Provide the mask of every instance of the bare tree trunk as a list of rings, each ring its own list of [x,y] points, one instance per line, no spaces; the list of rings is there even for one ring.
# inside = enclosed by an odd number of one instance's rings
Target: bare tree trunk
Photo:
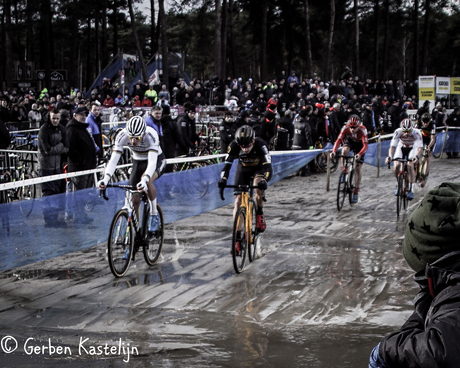
[[[103,69],[107,66],[108,62],[108,58],[107,39],[107,0],[104,0],[102,7],[102,31],[101,52],[101,57],[102,69]]]
[[[354,6],[355,26],[355,53],[354,51],[355,57],[355,64],[354,68],[355,72],[355,75],[358,76],[360,75],[360,66],[359,45],[359,17],[358,0],[354,0]]]
[[[96,8],[95,11],[95,43],[94,41],[95,47],[95,54],[96,58],[95,60],[96,72],[96,76],[100,74],[101,69],[100,54],[100,49],[99,44],[100,46],[99,33],[99,9]]]
[[[262,7],[262,14],[261,25],[262,37],[261,44],[260,59],[261,71],[260,80],[265,80],[266,68],[266,53],[267,31],[267,20],[268,6],[268,2],[267,0],[263,0]]]
[[[27,0],[26,11],[26,18],[27,26],[26,24],[27,29],[26,34],[26,46],[25,59],[27,60],[34,61],[35,59],[35,53],[33,53],[34,38],[34,34],[33,29],[34,24],[32,19],[33,15],[32,3],[31,0]]]
[[[43,0],[41,3],[41,15],[40,13],[42,30],[41,35],[41,42],[42,52],[40,53],[41,57],[41,66],[44,67],[46,76],[45,79],[45,87],[50,88],[51,86],[51,60],[53,57],[51,46],[52,41],[51,38],[51,31],[50,27],[51,21],[51,5],[50,0]]]
[[[10,0],[4,0],[4,14],[5,18],[4,29],[4,37],[5,45],[4,43],[5,63],[5,68],[4,72],[6,84],[6,88],[13,88],[13,74],[12,43],[11,36],[12,38],[11,25],[11,5]]]
[[[231,41],[232,59],[232,77],[236,77],[236,67],[237,63],[236,48],[235,38],[233,22],[233,1],[229,0],[229,7],[230,13],[229,11],[230,32]]]
[[[157,51],[158,49],[158,40],[155,27],[156,27],[155,22],[155,2],[154,0],[150,0],[151,10],[151,19],[150,34],[151,40],[150,44],[151,48],[151,56],[152,58]]]
[[[85,85],[87,86],[91,86],[93,81],[92,74],[91,50],[90,46],[91,44],[91,15],[89,15],[87,21],[88,34],[87,35],[87,49],[86,70],[86,79]],[[106,95],[102,97],[105,99]]]
[[[380,10],[380,3],[379,5],[380,0],[375,0],[374,9],[374,33],[374,80],[378,79],[378,73],[379,53],[379,32]]]
[[[414,58],[413,63],[414,61],[413,80],[419,79],[418,78],[419,74],[418,61],[419,50],[418,35],[418,28],[419,4],[419,0],[414,0],[414,13],[413,17],[414,21]]]
[[[128,0],[129,10],[130,15],[133,34],[137,51],[139,58],[142,74],[144,81],[148,81],[148,78],[146,69],[143,55],[139,39],[137,32],[135,21],[135,16],[133,8],[132,0]]]
[[[112,50],[114,58],[118,53],[118,7],[117,0],[113,0],[113,52]]]
[[[426,0],[425,2],[425,6],[426,10],[425,17],[424,31],[423,44],[422,58],[421,67],[421,73],[424,75],[428,74],[427,73],[427,61],[429,45],[429,35],[430,27],[431,5],[431,0]]]
[[[328,80],[329,78],[330,59],[331,55],[333,39],[334,32],[335,16],[335,0],[331,0],[331,9],[330,18],[329,35],[327,48],[326,52],[325,71],[324,69],[325,80]]]
[[[385,0],[385,15],[384,36],[383,56],[382,61],[382,79],[387,79],[387,67],[388,53],[389,37],[389,33],[390,21],[389,23],[390,15],[390,4],[389,0]]]
[[[221,4],[220,0],[215,0],[215,26],[214,49],[214,73],[217,77],[221,75],[222,67],[222,27],[221,8]]]
[[[75,4],[72,6],[74,11],[72,11],[69,20],[71,32],[70,37],[70,43],[74,46],[70,48],[69,73],[69,80],[70,86],[79,86],[79,77],[78,73],[79,67],[78,59],[79,57],[78,53],[79,45],[78,35],[79,23],[76,13],[75,8],[79,5]]]
[[[305,23],[306,45],[307,51],[306,49],[307,55],[307,77],[312,77],[313,75],[312,55],[311,44],[310,24],[309,20],[310,16],[309,6],[309,2],[308,0],[304,0],[305,6]]]
[[[227,63],[227,29],[228,17],[227,15],[228,11],[227,0],[223,0],[222,11],[222,49],[221,58],[222,62],[221,75],[217,76],[221,79],[225,79]]]
[[[168,45],[167,32],[166,34],[167,29],[165,12],[164,5],[164,0],[159,0],[159,11],[161,23],[161,34],[162,54],[162,58],[163,80],[163,85],[164,83],[169,91],[169,73],[168,50]]]

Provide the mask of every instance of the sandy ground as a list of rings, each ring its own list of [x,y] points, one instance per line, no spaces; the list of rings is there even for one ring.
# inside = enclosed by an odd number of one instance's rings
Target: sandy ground
[[[359,203],[351,207],[347,202],[340,213],[336,208],[337,171],[331,178],[331,191],[326,191],[326,174],[303,177],[292,176],[269,187],[265,209],[268,230],[261,237],[260,258],[246,267],[242,274],[235,274],[230,255],[232,205],[166,226],[165,247],[159,264],[149,269],[140,254],[124,278],[115,279],[109,271],[104,243],[80,252],[0,273],[0,326],[1,332],[0,367],[88,367],[366,367],[370,351],[384,335],[398,328],[412,311],[412,300],[417,290],[412,278],[413,274],[402,257],[401,247],[406,219],[429,189],[445,181],[459,181],[458,160],[436,159],[426,189],[416,188],[416,196],[405,213],[397,219],[395,198],[392,193],[396,181],[390,170],[382,168],[377,179],[376,168],[365,165]]]

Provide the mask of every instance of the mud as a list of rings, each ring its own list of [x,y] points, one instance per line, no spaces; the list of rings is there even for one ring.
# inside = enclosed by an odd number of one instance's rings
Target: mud
[[[303,177],[292,176],[269,187],[265,209],[267,228],[260,241],[260,258],[246,267],[241,275],[234,274],[230,254],[232,206],[226,207],[168,225],[164,250],[159,264],[149,268],[140,255],[123,278],[115,279],[109,271],[104,244],[60,257],[0,273],[0,326],[1,330],[0,367],[92,367],[350,367],[367,366],[369,353],[384,335],[398,328],[412,312],[412,299],[417,291],[411,270],[404,261],[401,252],[405,221],[427,191],[442,182],[459,180],[458,160],[435,160],[428,184],[423,190],[417,187],[415,198],[402,216],[396,217],[396,202],[392,192],[396,181],[389,170],[381,168],[380,177],[376,179],[376,168],[365,165],[359,203],[351,207],[347,202],[340,213],[335,207],[338,172],[332,175],[330,192],[326,191],[326,175],[320,174]]]

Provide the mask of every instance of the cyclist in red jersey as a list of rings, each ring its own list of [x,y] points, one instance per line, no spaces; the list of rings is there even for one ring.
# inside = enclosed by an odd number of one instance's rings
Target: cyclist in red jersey
[[[352,203],[358,202],[358,198],[359,188],[362,177],[362,161],[368,148],[368,135],[367,130],[364,126],[360,124],[360,118],[356,115],[351,115],[346,125],[342,129],[333,147],[331,154],[331,158],[333,159],[340,145],[343,144],[342,155],[348,155],[351,150],[355,153],[356,166],[355,169],[355,186],[352,199]],[[346,171],[344,164],[344,158],[341,159],[342,165],[342,170]]]

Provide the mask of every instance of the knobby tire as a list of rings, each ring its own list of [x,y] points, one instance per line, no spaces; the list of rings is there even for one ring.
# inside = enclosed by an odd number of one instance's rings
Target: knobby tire
[[[344,172],[342,172],[339,178],[339,182],[337,192],[337,208],[339,212],[342,209],[346,195],[347,195],[348,187],[347,174]]]
[[[115,215],[112,221],[108,241],[108,259],[110,268],[115,277],[121,277],[125,275],[129,267],[131,261],[134,244],[134,231],[132,223],[128,219],[128,211],[124,209],[120,209]],[[128,247],[129,251],[126,259],[122,259]]]
[[[241,273],[244,269],[247,251],[247,247],[248,239],[246,225],[246,211],[244,207],[240,207],[237,212],[234,222],[233,230],[232,249],[232,256],[234,268],[237,273]],[[240,241],[241,247],[239,256],[237,252],[236,244],[237,241]]]
[[[255,261],[257,254],[257,247],[258,235],[256,217],[256,213],[257,207],[255,202],[252,198],[252,206],[251,204],[252,210],[251,232],[251,240],[249,244],[248,245],[248,249],[249,261],[251,262]]]
[[[157,263],[161,253],[164,242],[164,217],[163,212],[161,206],[157,203],[157,209],[160,220],[159,229],[149,236],[148,231],[148,220],[149,212],[147,212],[147,216],[144,219],[144,229],[143,233],[145,242],[143,248],[143,252],[146,263],[151,266],[155,265]],[[147,204],[147,211],[149,206]]]

